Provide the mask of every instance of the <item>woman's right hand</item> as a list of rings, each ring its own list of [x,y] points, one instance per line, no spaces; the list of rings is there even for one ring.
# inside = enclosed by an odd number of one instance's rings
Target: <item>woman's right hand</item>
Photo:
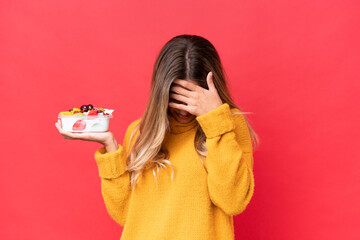
[[[105,149],[109,152],[116,151],[118,148],[118,144],[115,138],[113,133],[109,131],[105,132],[99,132],[79,133],[67,132],[62,129],[60,118],[55,124],[56,127],[60,134],[62,135],[64,139],[79,140],[88,141],[92,141],[100,143],[104,145]]]

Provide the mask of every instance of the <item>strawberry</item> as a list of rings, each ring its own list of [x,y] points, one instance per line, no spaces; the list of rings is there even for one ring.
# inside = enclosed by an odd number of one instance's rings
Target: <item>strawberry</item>
[[[88,114],[89,115],[98,115],[97,110],[93,109],[91,109]]]
[[[85,129],[86,127],[86,122],[82,120],[77,120],[74,124],[72,128],[73,130],[80,131]]]

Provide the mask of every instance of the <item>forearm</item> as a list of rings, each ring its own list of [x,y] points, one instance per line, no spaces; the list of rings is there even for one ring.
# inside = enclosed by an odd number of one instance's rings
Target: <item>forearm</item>
[[[124,226],[126,219],[129,207],[131,193],[130,178],[129,173],[125,173],[118,178],[113,179],[109,179],[101,178],[101,188],[102,194],[106,208],[109,214],[119,225]]]
[[[219,138],[207,139],[207,146],[208,150],[206,160],[206,164],[208,172],[208,186],[210,197],[214,204],[224,210],[229,215],[236,215],[244,211],[253,196],[254,190],[254,176],[250,164],[252,161],[252,152],[244,152],[235,140],[233,132],[227,132]]]
[[[197,118],[207,138],[206,140],[207,154],[205,163],[208,173],[208,187],[211,200],[214,204],[222,209],[229,215],[236,215],[242,212],[246,207],[252,197],[254,190],[254,178],[252,170],[253,162],[251,139],[243,115],[233,116],[230,108],[228,104],[223,105]]]
[[[95,159],[98,165],[101,182],[102,195],[108,212],[117,223],[124,226],[126,219],[130,203],[131,190],[130,179],[130,174],[127,170],[126,159],[128,155],[127,150],[129,147],[130,141],[130,135],[135,125],[140,121],[136,121],[128,127],[124,137],[123,145],[119,144],[114,137],[110,137],[102,143],[105,147],[98,149],[95,153]]]
[[[129,203],[130,191],[130,176],[126,169],[125,159],[126,155],[123,147],[114,140],[104,143],[104,147],[99,149],[95,153],[95,159],[98,165],[99,175],[101,179],[101,183],[102,195],[108,212],[113,219],[118,223],[123,226],[125,223],[126,216]]]

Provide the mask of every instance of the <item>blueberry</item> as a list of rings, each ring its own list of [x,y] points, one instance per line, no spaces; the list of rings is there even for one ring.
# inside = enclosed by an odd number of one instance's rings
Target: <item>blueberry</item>
[[[92,104],[88,104],[90,105],[87,105],[88,110],[89,110],[93,109],[93,105]]]

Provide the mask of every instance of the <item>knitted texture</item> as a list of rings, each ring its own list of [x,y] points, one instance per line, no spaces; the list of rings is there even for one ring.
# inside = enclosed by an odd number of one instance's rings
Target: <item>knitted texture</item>
[[[95,151],[95,159],[98,166],[103,199],[108,213],[119,225],[124,226],[121,240],[216,240],[234,240],[233,215],[239,214],[245,210],[253,195],[254,191],[253,158],[250,134],[243,115],[232,115],[232,112],[240,112],[235,108],[230,109],[229,104],[225,103],[213,110],[196,118],[192,123],[184,124],[177,122],[175,118],[169,118],[174,133],[167,133],[163,145],[169,152],[169,157],[174,169],[174,177],[171,181],[171,167],[161,168],[156,176],[157,183],[151,169],[145,170],[142,177],[133,192],[130,186],[130,175],[126,170],[126,163],[127,149],[133,145],[134,140],[129,144],[130,134],[141,119],[134,120],[127,128],[123,142],[123,146],[119,144],[117,151],[107,153],[103,147]],[[206,136],[207,155],[203,165],[195,150],[194,139],[197,127],[188,127],[193,125],[201,126]]]

